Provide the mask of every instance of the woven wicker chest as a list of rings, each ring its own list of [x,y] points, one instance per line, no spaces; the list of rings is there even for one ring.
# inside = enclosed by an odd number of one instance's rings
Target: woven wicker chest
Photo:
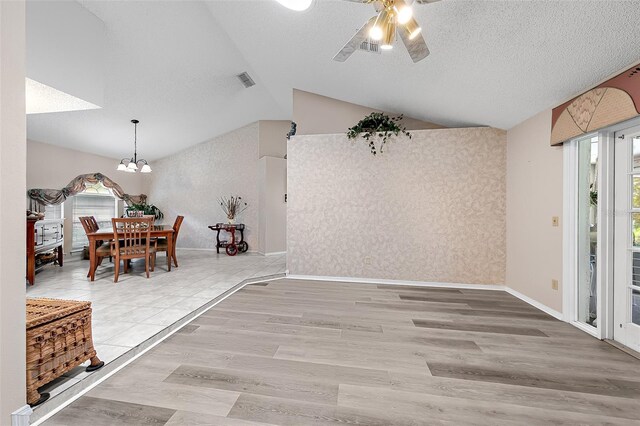
[[[48,394],[39,395],[38,388],[48,383],[81,364],[87,360],[92,360],[86,371],[93,371],[105,365],[97,358],[92,339],[91,316],[91,302],[86,302],[52,299],[27,299],[26,301],[26,350],[27,354],[26,367],[27,402],[32,406],[43,402],[48,398]]]

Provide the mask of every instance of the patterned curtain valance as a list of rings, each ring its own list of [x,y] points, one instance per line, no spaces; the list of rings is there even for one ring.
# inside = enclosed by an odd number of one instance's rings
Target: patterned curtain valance
[[[29,209],[33,211],[43,211],[45,205],[55,205],[64,202],[67,198],[75,195],[85,190],[87,184],[93,185],[99,182],[107,188],[111,189],[115,196],[125,201],[128,205],[142,203],[146,202],[147,198],[146,194],[134,195],[125,194],[120,186],[109,178],[100,173],[78,175],[65,187],[60,190],[50,189],[31,189],[26,192],[29,200]]]
[[[553,109],[552,116],[551,145],[558,145],[568,140],[626,120],[640,115],[640,64],[627,70],[587,92]]]

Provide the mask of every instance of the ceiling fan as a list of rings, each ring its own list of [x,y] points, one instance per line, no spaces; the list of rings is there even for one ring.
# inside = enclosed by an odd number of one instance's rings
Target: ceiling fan
[[[373,4],[378,14],[367,21],[334,57],[333,60],[340,62],[346,61],[359,47],[365,40],[370,39],[379,44],[381,50],[392,50],[397,33],[401,39],[414,63],[418,62],[428,56],[430,52],[421,33],[421,28],[413,16],[411,0],[346,0],[361,3]],[[440,0],[414,0],[418,4],[434,3]]]

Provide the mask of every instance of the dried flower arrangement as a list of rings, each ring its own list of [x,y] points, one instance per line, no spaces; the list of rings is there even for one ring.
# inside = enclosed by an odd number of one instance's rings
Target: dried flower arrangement
[[[374,157],[378,151],[383,154],[384,145],[392,135],[397,136],[401,133],[411,139],[411,135],[406,129],[406,127],[398,124],[402,119],[403,115],[392,118],[383,113],[373,112],[361,120],[354,126],[348,129],[347,135],[349,139],[356,139],[361,135],[367,142]],[[376,137],[382,140],[378,149],[376,146],[375,140]]]
[[[237,197],[231,196],[229,198],[225,197],[221,197],[219,200],[221,208],[224,212],[229,220],[229,221],[233,221],[239,214],[243,212],[248,208],[248,204],[242,200],[242,198],[238,196]]]

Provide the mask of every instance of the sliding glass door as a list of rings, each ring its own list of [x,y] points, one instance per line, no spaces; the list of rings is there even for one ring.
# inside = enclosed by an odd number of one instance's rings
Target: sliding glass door
[[[614,320],[613,335],[615,340],[632,349],[640,352],[640,125],[615,132],[615,219],[613,313]]]

